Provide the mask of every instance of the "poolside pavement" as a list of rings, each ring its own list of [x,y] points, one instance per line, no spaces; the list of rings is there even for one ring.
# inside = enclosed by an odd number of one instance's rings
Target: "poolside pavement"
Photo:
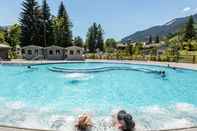
[[[189,69],[197,70],[197,64],[185,63],[166,62],[162,62],[148,61],[142,61],[126,60],[90,60],[90,59],[83,61],[68,61],[64,60],[56,61],[48,61],[44,60],[32,61],[22,60],[23,59],[19,60],[4,61],[0,61],[0,64],[13,64],[17,65],[26,64],[33,64],[31,65],[38,64],[55,64],[68,63],[73,62],[71,63],[82,62],[97,62],[114,63],[122,63],[139,64],[143,64],[153,65],[166,66],[167,68],[168,64],[172,67],[182,68]]]

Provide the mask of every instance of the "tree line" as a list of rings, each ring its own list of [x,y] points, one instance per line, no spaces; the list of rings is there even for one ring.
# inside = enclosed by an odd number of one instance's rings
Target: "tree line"
[[[54,45],[65,47],[71,46],[74,45],[87,48],[88,52],[94,52],[98,49],[101,51],[105,50],[104,49],[104,37],[103,39],[104,31],[101,25],[99,24],[93,23],[93,25],[89,28],[87,34],[85,42],[80,36],[73,37],[72,29],[73,25],[70,19],[67,11],[63,2],[62,0],[60,4],[58,11],[56,16],[51,14],[51,10],[47,2],[47,0],[43,0],[41,5],[36,1],[38,0],[24,0],[22,3],[22,10],[20,14],[19,20],[19,24],[16,24],[12,26],[7,29],[0,29],[0,42],[4,42],[4,41],[8,43],[13,47],[17,45],[23,46],[34,45],[45,47],[49,46]]]
[[[21,33],[21,44],[22,46],[31,45],[38,45],[44,47],[52,45],[56,45],[64,47],[73,46],[71,45],[81,46],[81,48],[84,44],[83,39],[79,36],[78,36],[73,39],[72,30],[73,25],[70,19],[67,11],[62,0],[59,7],[57,16],[53,16],[50,12],[50,8],[47,2],[47,0],[43,0],[42,6],[39,6],[36,0],[24,0],[23,4],[22,5],[23,7],[22,12],[20,17]],[[97,23],[93,23],[93,24],[88,31],[86,41],[87,46],[90,52],[94,52],[97,49],[103,51],[104,38],[103,37],[103,30],[100,24],[97,27]]]

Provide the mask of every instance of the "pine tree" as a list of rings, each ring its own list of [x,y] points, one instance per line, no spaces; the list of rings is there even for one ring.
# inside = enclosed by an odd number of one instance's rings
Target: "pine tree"
[[[60,46],[64,47],[65,40],[64,39],[64,22],[63,18],[53,17],[52,22],[53,31],[54,45]]]
[[[61,19],[62,17],[63,21],[63,26],[64,24],[63,29],[63,37],[59,39],[63,39],[63,43],[60,44],[65,47],[73,45],[72,44],[72,30],[71,32],[72,23],[70,22],[68,14],[62,1],[59,7],[58,15],[58,19]]]
[[[83,47],[83,39],[79,36],[78,36],[74,38],[74,45],[76,46]]]
[[[184,40],[187,41],[192,39],[195,38],[196,34],[194,27],[194,21],[192,16],[190,16],[187,24],[186,25],[185,33],[184,36]]]
[[[152,44],[152,35],[150,35],[148,40],[148,44]]]
[[[160,39],[158,35],[155,37],[155,43],[160,43]]]
[[[104,32],[100,24],[99,24],[97,28],[97,39],[96,37],[97,41],[97,46],[96,49],[97,47],[100,51],[104,51],[104,45],[103,32]]]
[[[21,26],[21,41],[22,46],[31,45],[40,45],[40,44],[42,40],[42,33],[41,28],[42,30],[41,23],[42,13],[40,9],[36,0],[24,0],[22,4],[22,6],[23,6],[20,20]]]
[[[54,44],[53,35],[52,25],[52,21],[51,17],[50,8],[47,2],[47,0],[43,0],[42,9],[42,20],[43,30],[42,28],[44,37],[43,40],[43,46],[49,46],[53,44]]]
[[[95,53],[95,37],[93,32],[94,32],[93,26],[91,26],[88,30],[86,41],[86,45],[87,45],[89,52],[93,53],[94,51]]]
[[[101,51],[104,51],[104,45],[103,32],[104,32],[100,24],[99,23],[98,27],[96,23],[92,23],[94,24],[89,28],[87,35],[86,42],[88,46],[89,50],[89,51],[93,53],[94,52],[98,49]]]
[[[88,30],[86,42],[88,46],[89,52],[94,53],[92,52],[96,52],[97,47],[98,43],[97,38],[97,32],[98,28],[97,30],[97,25],[98,24],[94,23],[93,24]]]

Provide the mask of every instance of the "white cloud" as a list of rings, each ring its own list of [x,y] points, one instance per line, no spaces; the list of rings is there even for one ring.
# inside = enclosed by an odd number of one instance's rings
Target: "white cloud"
[[[183,10],[183,12],[187,12],[191,10],[191,7],[185,7]]]

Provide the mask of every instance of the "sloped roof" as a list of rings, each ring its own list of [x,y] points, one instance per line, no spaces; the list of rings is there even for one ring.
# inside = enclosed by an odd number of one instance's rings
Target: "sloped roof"
[[[63,47],[54,45],[52,45],[45,48],[48,49],[55,48],[58,49],[65,49]]]
[[[76,46],[71,46],[64,49],[78,49],[83,50],[83,48]]]
[[[0,43],[0,48],[12,48],[6,43]]]
[[[35,48],[42,49],[44,47],[33,45],[27,45],[29,46],[24,46],[23,49],[30,48]]]

